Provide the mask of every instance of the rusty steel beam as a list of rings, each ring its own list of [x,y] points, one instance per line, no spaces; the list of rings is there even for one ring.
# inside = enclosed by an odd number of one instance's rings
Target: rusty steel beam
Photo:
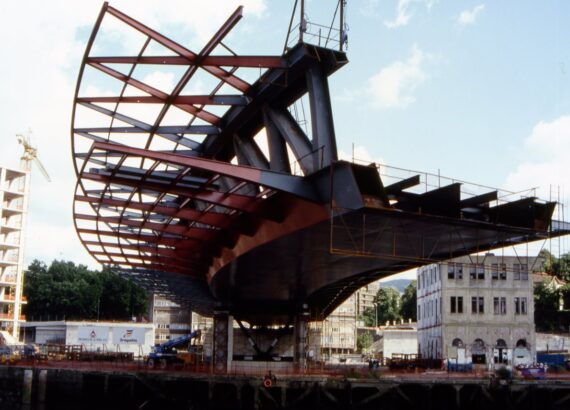
[[[259,198],[235,194],[229,194],[221,192],[208,191],[202,192],[185,188],[179,188],[164,184],[151,183],[141,180],[136,180],[124,178],[107,176],[91,173],[83,173],[82,178],[109,184],[125,185],[141,189],[146,189],[160,193],[166,193],[178,195],[196,200],[202,201],[243,212],[254,213],[260,200]]]
[[[173,164],[181,165],[231,177],[243,181],[258,184],[273,189],[290,193],[309,200],[315,201],[319,201],[318,197],[310,183],[301,177],[269,170],[264,170],[252,167],[236,165],[230,163],[200,158],[194,158],[173,154],[162,153],[135,148],[116,144],[101,142],[95,142],[92,147],[93,150],[101,150],[109,152],[116,152],[128,155],[137,156]]]
[[[119,252],[93,251],[92,255],[102,256],[106,256],[110,258],[123,258],[129,261],[129,259],[137,259],[146,262],[156,263],[171,266],[182,268],[189,268],[185,258],[171,257],[173,256],[162,258],[163,257],[145,255],[141,254],[126,254]],[[116,263],[122,263],[117,261]]]
[[[135,268],[143,268],[149,270],[157,270],[163,272],[170,272],[177,273],[188,276],[198,276],[194,270],[188,269],[182,269],[178,267],[169,266],[165,264],[153,263],[146,264],[144,263],[122,262],[108,261],[103,262],[103,264],[115,264],[121,266],[129,266]]]
[[[109,237],[127,240],[139,241],[144,243],[148,243],[175,247],[181,250],[186,250],[202,254],[209,255],[212,253],[202,248],[201,242],[172,237],[157,236],[155,235],[131,233],[122,231],[101,231],[97,229],[79,228],[76,231],[81,234],[90,235]]]
[[[133,250],[141,252],[147,252],[167,258],[182,258],[187,262],[188,266],[193,266],[196,268],[203,268],[207,270],[209,263],[198,258],[195,259],[195,253],[190,251],[185,251],[177,249],[158,247],[160,246],[138,245],[133,245],[122,243],[87,241],[82,242],[88,246],[98,246],[104,248],[113,248],[129,250]]]
[[[207,67],[212,66],[220,67],[221,66],[229,66],[249,68],[286,68],[287,64],[281,56],[261,56],[227,55],[214,56],[210,55],[205,57],[201,61],[201,66]],[[143,56],[139,57],[135,56],[97,56],[93,57],[88,57],[87,62],[91,62],[111,64],[141,64],[164,65],[187,65],[191,64],[188,58],[181,56]]]
[[[165,104],[172,96],[144,83],[106,66],[98,63],[92,63],[89,65],[103,72],[108,75],[145,92],[156,98],[160,99]],[[196,116],[201,119],[214,125],[218,123],[220,119],[219,117],[213,114],[189,104],[173,104],[178,108],[191,114]]]
[[[154,212],[158,214],[194,222],[197,222],[219,228],[227,229],[234,220],[230,215],[216,212],[203,212],[189,208],[178,208],[123,200],[107,198],[92,197],[76,195],[75,200],[82,202],[87,202],[95,204],[101,204],[120,207],[121,208],[134,209],[149,212]]]
[[[122,217],[89,215],[83,214],[75,214],[76,219],[100,222],[111,224],[129,226],[144,229],[149,229],[154,231],[177,235],[189,239],[207,242],[214,239],[221,231],[212,229],[192,227],[174,224],[163,224],[154,222],[142,221],[137,221]]]
[[[114,16],[123,22],[127,24],[183,57],[193,64],[201,63],[199,56],[193,52],[153,30],[116,9],[108,5],[107,12]],[[251,88],[249,84],[231,73],[219,67],[213,66],[203,66],[202,68],[240,91],[244,92]],[[239,6],[225,24],[230,24],[232,28],[242,16],[243,7]]]
[[[213,105],[246,105],[248,102],[248,98],[242,95],[179,95],[173,99],[173,105],[186,104]],[[79,103],[83,102],[98,103],[136,103],[149,104],[164,103],[164,100],[155,96],[105,96],[103,97],[80,97],[75,100]]]

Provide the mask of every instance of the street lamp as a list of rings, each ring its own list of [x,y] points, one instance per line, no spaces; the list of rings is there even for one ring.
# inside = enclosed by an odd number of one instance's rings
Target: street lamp
[[[373,302],[375,314],[375,326],[377,329],[378,325],[378,313],[377,308],[378,304],[377,302]]]

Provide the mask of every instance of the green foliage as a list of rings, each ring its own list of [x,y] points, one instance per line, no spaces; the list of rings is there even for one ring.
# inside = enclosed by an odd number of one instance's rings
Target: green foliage
[[[401,307],[400,311],[401,315],[404,319],[412,319],[412,321],[417,321],[417,283],[414,279],[405,289],[402,295],[401,300]]]
[[[548,286],[544,283],[540,283],[535,286],[534,292],[535,312],[546,311],[554,311],[558,310],[560,295],[559,291],[552,288]]]
[[[545,272],[558,277],[566,281],[570,280],[570,252],[563,254],[558,258],[550,253],[548,250],[544,249],[540,252],[540,256],[545,259],[544,268]]]
[[[401,318],[400,307],[400,296],[398,291],[393,288],[389,287],[387,288],[380,288],[374,300],[376,311],[373,309],[367,309],[364,313],[365,324],[368,326],[383,325],[388,321],[398,320]]]
[[[100,272],[96,271],[90,271],[85,265],[76,265],[72,262],[55,261],[48,267],[45,263],[35,260],[29,265],[25,278],[24,294],[28,297],[28,303],[24,308],[24,313],[30,318],[45,319],[49,318],[127,320],[134,316],[146,314],[148,298],[146,292],[138,286],[106,269]]]
[[[371,346],[373,342],[373,337],[371,333],[367,332],[366,332],[357,336],[357,351],[361,353],[366,350],[368,350]]]

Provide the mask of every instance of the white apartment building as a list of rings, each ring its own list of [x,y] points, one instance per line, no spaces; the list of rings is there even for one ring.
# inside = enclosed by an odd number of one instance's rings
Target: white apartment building
[[[11,338],[11,342],[18,341],[20,324],[26,320],[21,312],[22,306],[26,301],[22,294],[23,290],[23,272],[24,242],[27,214],[27,206],[30,176],[29,167],[27,171],[9,169],[0,167],[0,329],[3,333],[4,339]],[[23,165],[29,165],[25,161],[23,161]]]
[[[151,298],[151,304],[150,309],[151,319],[155,328],[155,343],[160,344],[168,340],[187,335],[192,332],[191,323],[192,325],[192,312],[188,309],[182,307],[176,303],[163,297],[153,294]]]
[[[496,256],[492,254],[459,257],[446,262],[429,265],[418,269],[417,301],[418,333],[418,352],[425,358],[455,359],[459,362],[481,364],[522,362],[532,360],[536,355],[532,271],[541,269],[543,261],[538,258],[507,256]]]
[[[356,314],[361,317],[367,309],[374,308],[374,302],[379,289],[380,288],[379,281],[376,281],[364,286],[358,290],[355,294],[356,300]]]

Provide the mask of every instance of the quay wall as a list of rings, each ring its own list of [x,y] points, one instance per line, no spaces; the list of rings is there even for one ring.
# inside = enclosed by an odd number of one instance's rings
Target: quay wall
[[[264,378],[257,376],[232,376],[178,372],[62,369],[18,366],[0,366],[0,409],[61,410],[82,408],[87,410],[174,409],[218,410],[225,409],[261,410],[270,409],[411,409],[454,409],[469,410],[516,409],[541,410],[570,408],[570,380],[523,380],[503,381],[481,377],[459,378],[442,375],[416,374],[398,376],[362,377],[333,377],[322,375],[305,376],[301,375],[276,376],[269,387],[263,386]]]

